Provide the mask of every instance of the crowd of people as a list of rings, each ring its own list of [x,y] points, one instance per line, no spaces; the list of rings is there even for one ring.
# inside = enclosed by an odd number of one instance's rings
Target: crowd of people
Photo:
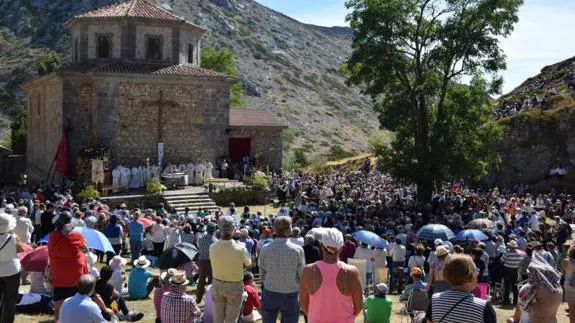
[[[282,203],[276,215],[237,209],[233,203],[224,211],[187,210],[182,213],[169,213],[162,204],[155,210],[128,209],[123,203],[114,209],[97,199],[75,200],[69,192],[11,192],[5,195],[0,216],[0,322],[13,322],[15,313],[30,295],[18,293],[20,284],[31,284],[30,293],[51,297],[55,319],[66,322],[138,321],[145,314],[129,309],[127,300],[150,300],[156,310],[155,321],[165,323],[258,321],[275,322],[281,314],[282,323],[298,322],[302,313],[309,322],[353,322],[361,313],[367,322],[390,322],[393,302],[389,294],[397,293],[405,307],[403,312],[416,322],[497,322],[493,301],[500,301],[501,306],[516,306],[516,316],[505,318],[516,322],[555,322],[559,304],[564,300],[575,312],[575,247],[570,246],[571,226],[575,212],[575,199],[566,194],[531,195],[526,188],[474,190],[461,181],[442,185],[428,203],[417,203],[416,189],[398,183],[366,161],[359,172],[318,175],[290,173],[270,174],[270,182]],[[183,242],[197,247],[197,256],[177,268],[151,270],[167,249]],[[49,266],[43,273],[23,272],[18,255],[47,240],[48,253]],[[436,238],[417,233],[427,224],[440,225],[457,234],[470,227],[477,228],[480,235],[472,239]],[[98,230],[106,236],[115,251],[108,254],[89,247],[84,236],[75,227]],[[375,234],[384,244],[373,244],[356,234],[364,231]],[[188,292],[190,284],[197,284],[194,297]],[[261,285],[255,285],[256,276],[261,279]]]

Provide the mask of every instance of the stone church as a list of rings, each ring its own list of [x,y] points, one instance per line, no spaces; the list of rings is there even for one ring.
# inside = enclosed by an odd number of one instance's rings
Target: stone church
[[[226,158],[236,161],[248,155],[273,169],[281,168],[282,152],[281,132],[288,126],[268,111],[251,109],[229,109],[229,89],[235,79],[200,67],[201,38],[207,30],[143,0],[130,0],[125,2],[104,7],[72,17],[65,25],[71,35],[71,54],[73,62],[57,72],[43,76],[24,85],[28,100],[28,136],[27,163],[28,179],[33,182],[41,182],[49,174],[62,137],[67,136],[67,160],[70,177],[75,177],[77,155],[91,145],[107,146],[111,154],[113,167],[118,165],[131,166],[145,165],[147,159],[154,165],[161,156],[164,164],[177,164],[200,160],[214,161]]]

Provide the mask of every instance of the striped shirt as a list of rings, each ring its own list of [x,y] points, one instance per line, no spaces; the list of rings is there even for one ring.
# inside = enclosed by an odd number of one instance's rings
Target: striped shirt
[[[426,318],[432,322],[451,323],[459,323],[463,322],[476,323],[484,322],[487,323],[497,323],[496,315],[492,306],[485,300],[478,298],[467,292],[455,289],[451,289],[441,293],[434,294],[426,312]]]
[[[524,257],[515,250],[514,250],[506,252],[503,256],[502,255],[501,261],[503,265],[507,268],[517,269],[523,258]]]

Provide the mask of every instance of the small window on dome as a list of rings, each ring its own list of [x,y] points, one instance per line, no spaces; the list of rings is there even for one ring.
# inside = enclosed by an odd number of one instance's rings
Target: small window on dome
[[[194,63],[194,46],[192,44],[188,44],[187,55],[187,63],[192,64]]]
[[[97,57],[102,59],[111,58],[111,36],[109,35],[98,35],[97,40]]]
[[[151,36],[147,38],[146,51],[146,59],[151,60],[161,60],[162,58],[162,38],[160,37],[155,36]]]

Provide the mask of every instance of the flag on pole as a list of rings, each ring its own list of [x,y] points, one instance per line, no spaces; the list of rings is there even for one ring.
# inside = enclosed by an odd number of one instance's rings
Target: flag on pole
[[[55,160],[55,171],[59,172],[63,177],[68,177],[68,158],[67,145],[67,135],[63,134],[56,153]]]

